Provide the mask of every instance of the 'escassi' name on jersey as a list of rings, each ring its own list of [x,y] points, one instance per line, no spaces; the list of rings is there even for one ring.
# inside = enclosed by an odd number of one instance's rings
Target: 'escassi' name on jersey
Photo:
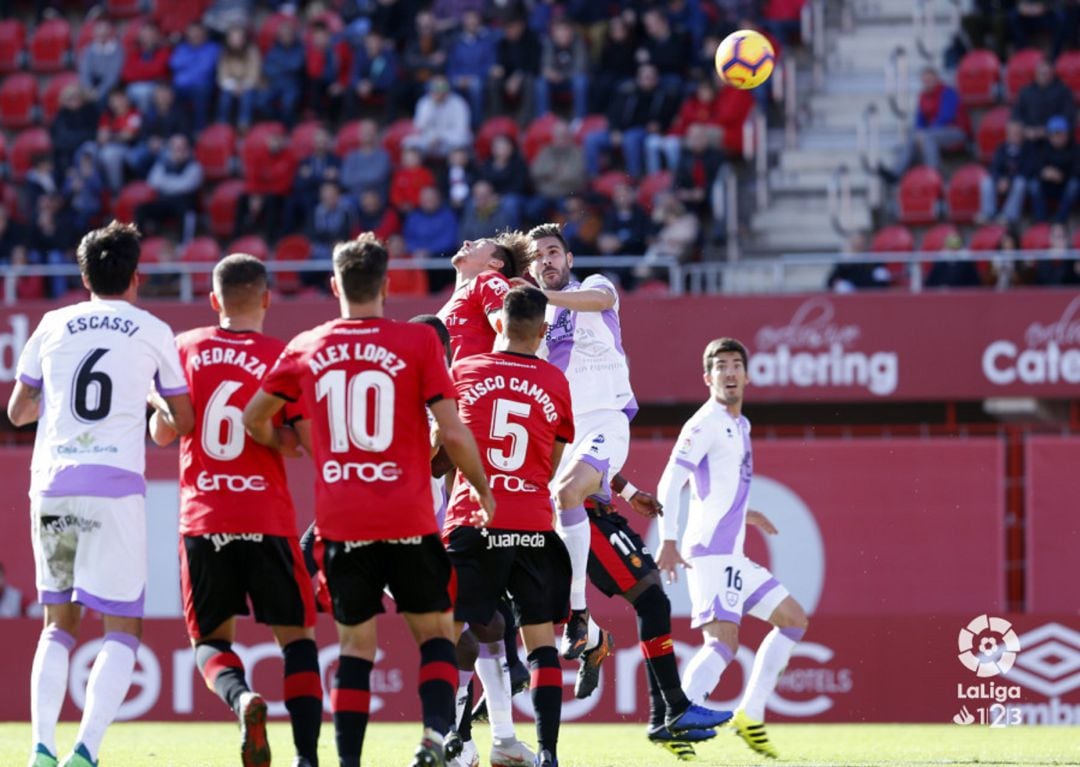
[[[120,332],[131,337],[139,330],[140,326],[132,320],[118,316],[108,315],[89,315],[78,317],[67,322],[66,328],[70,335],[89,330],[111,330]]]
[[[242,350],[215,346],[203,349],[198,355],[191,358],[192,366],[196,371],[205,365],[220,364],[237,365],[256,378],[261,380],[265,375],[268,366],[258,358]]]
[[[376,364],[392,376],[396,376],[407,365],[396,354],[377,344],[357,342],[355,344],[343,343],[335,344],[325,347],[315,354],[308,362],[313,375],[317,375],[328,366],[342,361],[364,361]]]
[[[542,410],[545,418],[550,424],[559,419],[555,404],[544,388],[530,381],[511,376],[509,379],[501,375],[494,375],[478,381],[460,394],[461,400],[465,405],[473,405],[484,396],[502,389],[508,388],[512,391],[524,394],[537,402]]]

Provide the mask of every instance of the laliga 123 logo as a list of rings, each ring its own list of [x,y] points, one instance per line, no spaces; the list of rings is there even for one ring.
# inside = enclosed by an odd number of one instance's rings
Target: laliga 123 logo
[[[1010,623],[1004,619],[983,614],[975,618],[965,627],[960,630],[958,638],[959,659],[962,664],[981,678],[992,677],[1007,673],[1013,667],[1017,653],[1021,650],[1018,638]]]

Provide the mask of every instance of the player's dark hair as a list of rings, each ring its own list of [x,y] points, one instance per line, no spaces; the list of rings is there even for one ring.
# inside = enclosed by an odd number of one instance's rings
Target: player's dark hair
[[[519,277],[526,273],[533,259],[534,253],[530,237],[518,231],[506,231],[499,234],[490,241],[496,246],[492,257],[498,258],[503,265],[499,272],[508,279]]]
[[[121,223],[114,220],[105,227],[90,231],[81,240],[77,249],[77,261],[81,272],[88,282],[91,292],[100,296],[120,296],[127,290],[137,269],[140,256],[140,233],[134,225]]]
[[[727,337],[722,337],[709,342],[704,351],[703,360],[704,369],[705,373],[710,373],[714,360],[720,353],[733,352],[740,354],[744,369],[748,367],[748,353],[746,347],[739,341],[733,338]]]
[[[530,230],[527,235],[534,243],[543,238],[554,238],[558,240],[564,252],[568,250],[568,246],[562,234],[560,225],[553,223],[547,223],[535,227]]]
[[[451,338],[448,330],[443,322],[438,316],[430,314],[422,314],[413,317],[408,321],[414,323],[422,323],[434,328],[446,352],[448,365],[452,359]]]
[[[530,287],[517,287],[508,291],[503,301],[503,311],[506,324],[506,336],[518,341],[526,341],[536,336],[540,326],[544,321],[548,300],[541,290]]]
[[[356,238],[336,245],[333,252],[333,265],[340,290],[350,303],[365,303],[371,301],[377,297],[386,278],[389,258],[388,253],[383,243],[372,232],[365,232]]]
[[[229,306],[235,305],[240,306],[260,299],[267,286],[268,280],[267,269],[261,261],[253,256],[245,253],[235,253],[227,256],[216,264],[213,271],[213,289],[224,305]]]

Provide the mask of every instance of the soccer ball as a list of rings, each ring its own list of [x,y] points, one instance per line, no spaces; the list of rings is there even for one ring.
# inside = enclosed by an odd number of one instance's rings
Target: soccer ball
[[[739,30],[727,36],[719,45],[715,55],[715,65],[717,72],[724,83],[738,89],[751,89],[762,85],[769,77],[774,69],[775,55],[773,47],[765,36],[753,30]]]

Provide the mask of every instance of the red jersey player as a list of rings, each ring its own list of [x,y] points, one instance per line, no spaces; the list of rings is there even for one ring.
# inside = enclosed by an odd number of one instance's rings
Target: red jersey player
[[[448,509],[445,535],[458,586],[453,614],[460,627],[466,621],[481,642],[502,645],[502,627],[491,628],[501,595],[509,591],[518,611],[532,678],[531,692],[539,741],[536,765],[557,765],[556,746],[561,713],[562,675],[554,642],[554,622],[563,619],[568,612],[571,575],[569,554],[553,527],[553,514],[548,487],[565,445],[575,438],[569,385],[561,370],[534,355],[545,335],[547,298],[534,288],[515,288],[507,293],[499,320],[498,350],[460,360],[451,371],[461,406],[462,419],[475,436],[500,510],[497,525],[480,531],[470,522],[477,505],[462,482],[457,484]]]
[[[313,596],[298,545],[295,512],[287,486],[282,454],[245,437],[240,409],[252,397],[285,344],[260,332],[269,302],[266,266],[250,255],[234,254],[215,265],[210,303],[219,316],[218,326],[195,329],[177,336],[177,345],[195,409],[196,428],[180,442],[180,555],[184,613],[198,666],[206,682],[240,717],[243,733],[242,756],[244,766],[270,764],[270,754],[265,731],[266,703],[248,688],[241,659],[233,651],[236,615],[247,614],[249,596],[258,622],[269,624],[284,655],[284,699],[291,719],[298,766],[318,765],[317,746],[322,714],[322,690],[314,632],[315,613]],[[284,445],[296,446],[296,434],[278,418],[276,428]],[[154,419],[154,441],[170,443],[176,434]]]
[[[496,336],[495,319],[502,307],[503,298],[510,288],[509,280],[526,275],[531,256],[531,241],[521,233],[506,232],[495,237],[476,241],[465,241],[451,260],[457,274],[455,291],[437,315],[447,327],[451,337],[452,363],[472,355],[491,351]]]
[[[494,515],[495,505],[472,434],[460,421],[442,347],[435,332],[424,324],[396,322],[383,318],[388,256],[382,244],[370,233],[334,248],[332,289],[340,304],[342,317],[296,336],[284,351],[243,413],[245,427],[257,442],[276,447],[278,436],[271,419],[289,402],[301,402],[311,417],[311,445],[316,467],[316,526],[322,550],[319,557],[340,639],[341,655],[331,695],[340,767],[358,767],[370,701],[369,678],[376,651],[376,615],[383,611],[382,590],[387,587],[421,647],[420,691],[425,731],[412,765],[443,765],[443,740],[453,719],[457,676],[448,590],[451,567],[435,526],[429,482],[431,447],[425,404],[437,422],[448,454],[478,495],[479,507],[470,519],[482,526]]]

